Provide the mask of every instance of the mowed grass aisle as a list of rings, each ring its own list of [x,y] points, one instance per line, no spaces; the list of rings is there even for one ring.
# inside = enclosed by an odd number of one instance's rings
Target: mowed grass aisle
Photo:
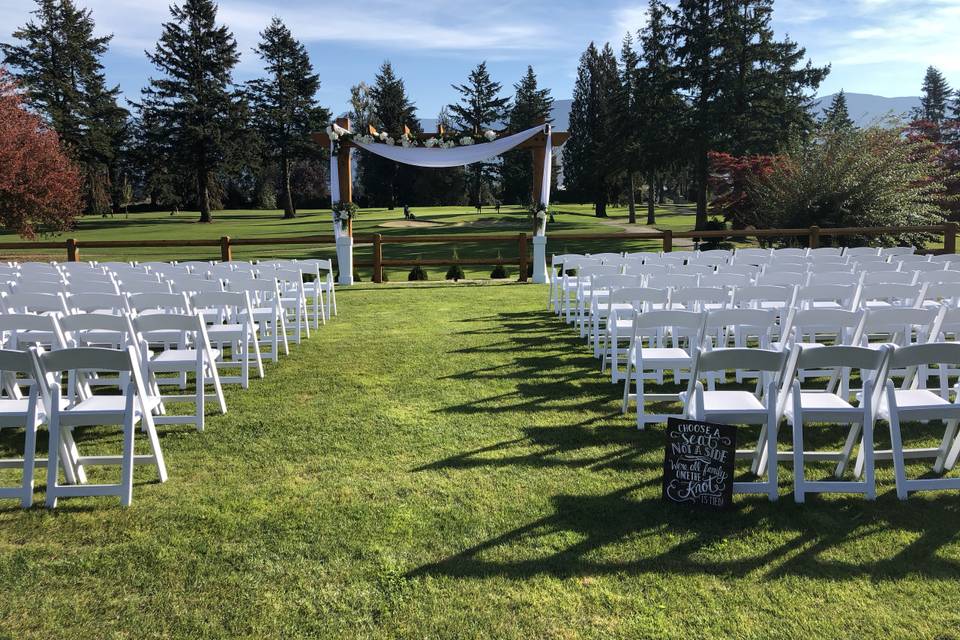
[[[338,293],[341,315],[244,391],[228,389],[229,415],[211,417],[203,435],[181,427],[161,428],[171,481],[157,485],[149,468],[137,468],[133,507],[123,510],[111,499],[66,499],[54,514],[40,507],[24,512],[8,500],[0,506],[0,638],[235,638],[498,638],[825,637],[958,637],[960,605],[960,494],[928,494],[900,504],[892,492],[892,472],[884,465],[876,503],[853,497],[814,498],[798,507],[784,485],[780,502],[740,497],[734,511],[717,515],[669,507],[659,502],[662,430],[638,433],[619,411],[619,390],[603,377],[581,341],[544,311],[545,289],[518,285],[347,288]],[[116,445],[116,437],[93,433],[80,441]],[[0,433],[2,453],[9,454],[13,435]]]

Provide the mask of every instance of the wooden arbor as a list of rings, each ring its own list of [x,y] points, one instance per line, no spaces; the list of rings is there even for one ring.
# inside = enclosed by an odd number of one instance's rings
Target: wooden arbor
[[[547,136],[545,132],[540,132],[516,147],[518,149],[529,149],[531,153],[533,176],[532,192],[537,198],[542,191],[543,173],[542,169],[546,160],[546,155]],[[342,140],[340,145],[336,160],[338,172],[338,183],[341,202],[352,202],[352,177],[350,157],[350,149],[355,146],[348,141]],[[330,136],[325,132],[319,132],[312,135],[314,141],[326,148],[330,148]],[[551,136],[553,146],[561,146],[569,137],[569,133],[552,131]],[[442,126],[437,133],[410,134],[422,141],[444,133]],[[350,130],[350,122],[348,118],[340,118],[336,120],[336,125],[345,129]],[[348,234],[352,236],[352,220],[348,224]],[[377,132],[371,128],[371,135]],[[533,220],[534,228],[537,222]]]

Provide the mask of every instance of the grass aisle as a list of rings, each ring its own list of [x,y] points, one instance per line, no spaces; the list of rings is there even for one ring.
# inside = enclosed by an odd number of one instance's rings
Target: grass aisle
[[[171,481],[156,485],[148,468],[138,468],[133,507],[123,510],[110,499],[66,499],[54,514],[38,508],[24,512],[7,500],[0,505],[0,638],[94,637],[529,638],[794,637],[956,637],[960,614],[960,496],[952,493],[895,500],[890,469],[883,466],[879,499],[871,504],[854,497],[815,498],[799,507],[783,492],[780,503],[741,497],[730,514],[696,514],[659,503],[662,431],[636,432],[619,412],[619,390],[603,378],[580,340],[544,312],[545,290],[528,285],[430,286],[353,289],[338,293],[342,315],[269,371],[250,391],[228,390],[229,415],[211,417],[203,435],[178,427],[161,428]],[[117,444],[117,437],[96,431],[80,438],[96,449]],[[8,456],[15,436],[2,432],[0,448]]]

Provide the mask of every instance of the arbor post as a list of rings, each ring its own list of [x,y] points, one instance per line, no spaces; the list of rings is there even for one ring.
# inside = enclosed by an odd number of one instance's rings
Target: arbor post
[[[956,239],[958,228],[958,224],[955,222],[947,222],[944,226],[944,247],[943,252],[949,254],[956,254]]]
[[[378,283],[382,283],[382,234],[377,233],[373,237],[373,282]]]
[[[230,238],[229,236],[222,236],[220,239],[221,261],[226,262],[232,261],[232,248]]]
[[[528,278],[527,274],[528,268],[528,252],[527,233],[520,233],[518,238],[519,248],[519,267],[520,271],[519,278],[519,282],[526,282]]]
[[[820,229],[818,225],[814,225],[809,228],[808,247],[811,249],[817,249],[820,245]]]
[[[668,253],[672,252],[673,248],[673,229],[667,229],[663,231],[663,252]]]
[[[345,234],[337,238],[336,245],[338,266],[340,274],[339,281],[340,285],[353,285],[353,239],[352,218],[347,221],[347,229]],[[346,145],[340,145],[336,160],[338,179],[339,198],[341,202],[352,203],[351,148]],[[336,120],[336,124],[345,129],[350,130],[350,119],[343,117]]]
[[[79,250],[76,239],[70,238],[66,240],[67,261],[71,262],[75,262],[79,261]]]

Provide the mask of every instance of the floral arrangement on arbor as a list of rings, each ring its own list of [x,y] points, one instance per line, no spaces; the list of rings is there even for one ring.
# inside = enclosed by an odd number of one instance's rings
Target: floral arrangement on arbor
[[[362,144],[384,144],[390,146],[398,145],[406,148],[419,147],[444,149],[449,148],[468,146],[483,142],[491,142],[498,138],[497,132],[490,130],[485,131],[481,139],[476,139],[470,135],[452,134],[438,134],[422,141],[406,133],[397,138],[392,137],[386,132],[381,131],[377,135],[369,134],[358,134],[345,129],[334,123],[326,127],[326,132],[334,145],[334,150],[338,152],[341,141],[351,141]]]
[[[544,234],[548,215],[548,206],[541,202],[535,205],[531,205],[529,209],[531,215],[536,222],[537,234]]]
[[[332,210],[335,218],[341,225],[345,225],[347,221],[353,218],[356,214],[358,210],[358,205],[352,202],[345,202],[339,201],[334,203],[333,202]]]

